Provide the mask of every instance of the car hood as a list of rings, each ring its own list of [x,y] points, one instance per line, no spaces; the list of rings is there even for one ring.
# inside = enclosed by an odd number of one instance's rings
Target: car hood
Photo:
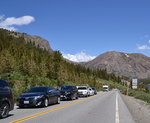
[[[38,96],[46,94],[43,92],[37,92],[35,93],[24,93],[19,96],[24,97],[25,97]]]

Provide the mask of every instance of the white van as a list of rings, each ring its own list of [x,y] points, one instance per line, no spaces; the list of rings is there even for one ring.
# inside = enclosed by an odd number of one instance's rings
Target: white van
[[[109,86],[107,85],[103,85],[103,91],[104,91],[108,92],[109,90]]]

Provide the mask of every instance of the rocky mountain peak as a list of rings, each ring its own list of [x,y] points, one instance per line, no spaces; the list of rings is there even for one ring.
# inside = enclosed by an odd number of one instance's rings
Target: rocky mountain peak
[[[93,60],[85,63],[81,63],[86,67],[92,69],[108,69],[106,70],[110,73],[115,73],[116,75],[123,76],[131,78],[138,78],[142,79],[146,78],[150,78],[150,57],[148,57],[142,54],[134,53],[127,53],[112,51],[111,51],[100,55]]]
[[[38,36],[35,36],[29,35],[25,33],[14,32],[10,32],[9,34],[17,38],[22,37],[24,38],[26,42],[30,42],[28,41],[34,42],[36,46],[40,46],[38,47],[46,50],[50,52],[54,52],[53,51],[48,41]]]

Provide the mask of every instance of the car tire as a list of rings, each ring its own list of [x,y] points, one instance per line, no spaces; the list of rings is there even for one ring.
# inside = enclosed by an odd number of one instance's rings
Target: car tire
[[[80,97],[77,95],[76,98],[77,99]]]
[[[22,106],[17,106],[20,108],[25,108]]]
[[[60,104],[60,100],[61,100],[59,96],[57,99],[57,104]]]
[[[48,99],[46,97],[43,104],[44,107],[48,107],[49,103],[48,104]]]
[[[71,94],[70,100],[73,100],[74,98],[73,94],[72,96]]]
[[[5,102],[1,105],[0,110],[0,118],[6,118],[9,114],[10,108],[8,103],[6,102]]]

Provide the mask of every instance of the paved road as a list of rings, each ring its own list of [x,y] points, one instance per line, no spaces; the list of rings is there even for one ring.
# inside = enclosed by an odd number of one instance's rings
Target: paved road
[[[109,92],[99,92],[96,96],[92,96],[88,98],[81,98],[77,100],[71,101],[63,101],[60,103],[62,104],[52,105],[46,108],[38,108],[16,109],[10,112],[10,116],[8,118],[0,120],[0,123],[10,123],[8,122],[15,123],[20,123],[18,122],[27,123],[134,123],[134,122],[131,115],[128,110],[118,92],[119,91],[113,91]]]

